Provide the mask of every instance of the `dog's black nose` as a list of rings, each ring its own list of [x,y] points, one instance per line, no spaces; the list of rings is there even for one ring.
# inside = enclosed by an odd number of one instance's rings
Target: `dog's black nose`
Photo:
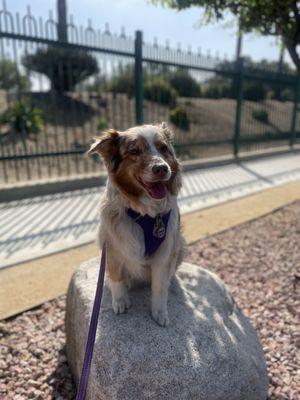
[[[162,175],[167,173],[168,172],[168,168],[167,165],[163,164],[157,164],[153,166],[152,169],[153,174],[158,175]]]

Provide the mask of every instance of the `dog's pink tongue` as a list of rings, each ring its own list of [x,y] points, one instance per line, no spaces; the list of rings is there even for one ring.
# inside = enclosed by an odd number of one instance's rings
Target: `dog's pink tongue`
[[[147,186],[150,196],[156,199],[160,199],[164,198],[166,194],[166,190],[165,185],[161,182],[151,182],[147,183]]]

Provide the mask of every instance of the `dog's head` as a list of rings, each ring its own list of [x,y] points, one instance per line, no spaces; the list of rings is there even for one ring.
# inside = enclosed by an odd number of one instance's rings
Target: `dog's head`
[[[154,200],[160,200],[166,197],[168,191],[171,195],[177,195],[181,185],[180,167],[172,145],[172,140],[173,136],[170,129],[163,123],[157,126],[151,125],[145,125],[132,128],[124,132],[119,132],[115,130],[110,130],[106,132],[101,136],[96,138],[89,151],[89,154],[98,153],[102,156],[112,181],[119,190],[126,196],[132,200],[138,201],[139,197],[145,194]]]

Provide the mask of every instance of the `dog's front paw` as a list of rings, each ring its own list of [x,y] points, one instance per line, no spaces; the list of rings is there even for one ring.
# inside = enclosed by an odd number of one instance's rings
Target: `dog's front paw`
[[[113,309],[115,314],[120,314],[125,313],[128,308],[130,307],[130,301],[128,297],[120,297],[122,298],[114,299],[113,298],[112,305]]]
[[[168,326],[169,322],[168,314],[167,310],[161,309],[152,308],[152,312],[151,314],[154,321],[159,325],[163,327],[164,327]]]

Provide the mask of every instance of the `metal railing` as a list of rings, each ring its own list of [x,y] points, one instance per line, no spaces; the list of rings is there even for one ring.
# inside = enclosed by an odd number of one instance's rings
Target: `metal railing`
[[[175,143],[178,154],[183,160],[233,154],[237,157],[240,152],[285,146],[293,147],[300,140],[300,126],[297,118],[299,91],[299,80],[296,73],[254,69],[247,66],[243,59],[232,61],[183,49],[158,45],[156,40],[151,44],[144,43],[142,32],[137,30],[134,38],[126,36],[123,29],[120,35],[111,33],[107,25],[104,31],[94,29],[89,21],[88,28],[76,27],[71,16],[62,39],[59,35],[60,30],[51,13],[46,22],[31,15],[30,7],[22,18],[9,12],[4,4],[0,18],[0,182],[4,183],[94,172],[99,170],[99,159],[83,157],[89,145],[91,138],[107,128],[126,129],[134,124],[168,122],[175,132]]]

